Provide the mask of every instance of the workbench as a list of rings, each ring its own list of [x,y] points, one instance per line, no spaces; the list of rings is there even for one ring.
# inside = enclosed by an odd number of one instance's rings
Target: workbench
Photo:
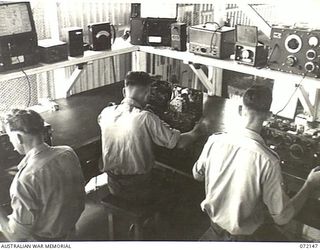
[[[100,129],[97,122],[97,118],[103,108],[107,106],[109,102],[121,103],[122,95],[123,82],[116,83],[77,94],[67,98],[55,100],[59,107],[59,111],[46,111],[41,114],[46,121],[52,126],[52,141],[53,145],[68,145],[75,149],[78,154],[86,172],[89,166],[96,164],[96,160],[101,156],[101,152]],[[192,178],[191,169],[195,161],[198,157],[205,142],[206,138],[202,138],[197,142],[196,147],[189,148],[180,151],[178,155],[170,150],[158,147],[156,150],[158,156],[156,160],[170,166],[174,165],[173,171],[175,170],[181,174]],[[226,99],[219,97],[207,97],[203,111],[212,124],[211,132],[221,131],[225,130],[227,121],[230,117],[232,110],[237,109]],[[178,158],[182,155],[184,160]],[[189,161],[185,160],[187,155]],[[96,169],[96,165],[91,167]],[[92,174],[97,173],[94,170]],[[89,179],[90,173],[87,177]]]
[[[123,83],[119,82],[71,96],[72,97],[55,100],[59,105],[59,111],[49,111],[42,113],[43,118],[51,125],[53,130],[52,141],[53,145],[69,145],[75,150],[79,157],[86,179],[88,179],[100,173],[97,167],[99,158],[101,157],[101,150],[100,129],[97,122],[97,118],[103,108],[107,106],[109,102],[121,103],[122,97],[122,93]],[[197,142],[191,146],[183,150],[173,149],[173,150],[157,147],[155,150],[155,154],[157,165],[165,169],[170,173],[179,175],[183,178],[188,178],[192,181],[192,167],[200,154],[207,138],[200,138]],[[204,97],[203,115],[207,118],[210,123],[210,133],[221,132],[226,131],[230,126],[238,107],[231,100],[219,97],[210,97]],[[320,205],[318,201],[310,200],[304,207],[301,212],[296,219],[315,228],[320,228]]]

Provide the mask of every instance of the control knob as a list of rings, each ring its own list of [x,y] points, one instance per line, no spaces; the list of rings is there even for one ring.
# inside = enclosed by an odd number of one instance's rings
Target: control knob
[[[312,60],[316,58],[317,54],[315,50],[311,49],[307,51],[306,54],[307,59]]]
[[[298,144],[294,144],[290,146],[290,155],[293,159],[300,160],[302,159],[305,152],[304,151],[304,150],[302,146]]]
[[[316,68],[318,68],[318,64],[317,66],[314,62],[308,62],[305,64],[305,68],[307,72],[311,72],[315,71]]]
[[[292,55],[288,55],[290,56],[287,56],[285,63],[287,66],[292,67],[296,64],[297,60],[298,59],[294,56]]]

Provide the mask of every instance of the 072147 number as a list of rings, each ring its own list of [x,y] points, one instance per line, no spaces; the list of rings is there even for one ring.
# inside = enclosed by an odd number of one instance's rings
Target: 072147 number
[[[303,243],[299,244],[300,248],[307,249],[311,249],[318,248],[318,244],[316,243]]]

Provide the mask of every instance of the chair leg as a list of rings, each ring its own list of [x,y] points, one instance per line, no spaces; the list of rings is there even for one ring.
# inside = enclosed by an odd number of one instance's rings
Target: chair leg
[[[154,215],[154,226],[155,236],[157,237],[159,236],[160,228],[160,213],[158,212],[157,211]]]
[[[113,219],[113,215],[112,213],[108,213],[108,228],[109,240],[114,240],[114,226]]]
[[[142,228],[139,222],[134,222],[136,223],[131,224],[129,228],[128,234],[128,238],[134,240],[142,240],[143,238]]]
[[[134,227],[134,240],[141,240],[143,239],[143,235],[142,230],[140,223],[136,223]]]

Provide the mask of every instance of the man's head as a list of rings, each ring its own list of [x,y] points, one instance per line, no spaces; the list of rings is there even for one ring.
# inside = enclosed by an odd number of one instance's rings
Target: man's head
[[[243,106],[241,110],[241,115],[244,116],[250,116],[251,118],[255,118],[255,120],[259,120],[259,122],[262,122],[267,119],[270,115],[270,109],[272,101],[272,94],[271,90],[267,87],[262,85],[255,85],[247,89],[243,96]]]
[[[26,151],[36,144],[43,142],[43,134],[45,127],[43,118],[36,112],[32,110],[27,110],[15,109],[6,115],[4,119],[4,123],[6,131],[9,136],[11,142],[16,150],[21,154],[26,154]]]
[[[143,106],[148,102],[152,80],[148,73],[140,71],[131,71],[133,72],[128,72],[125,78],[125,82],[124,95],[126,97],[133,98]]]

